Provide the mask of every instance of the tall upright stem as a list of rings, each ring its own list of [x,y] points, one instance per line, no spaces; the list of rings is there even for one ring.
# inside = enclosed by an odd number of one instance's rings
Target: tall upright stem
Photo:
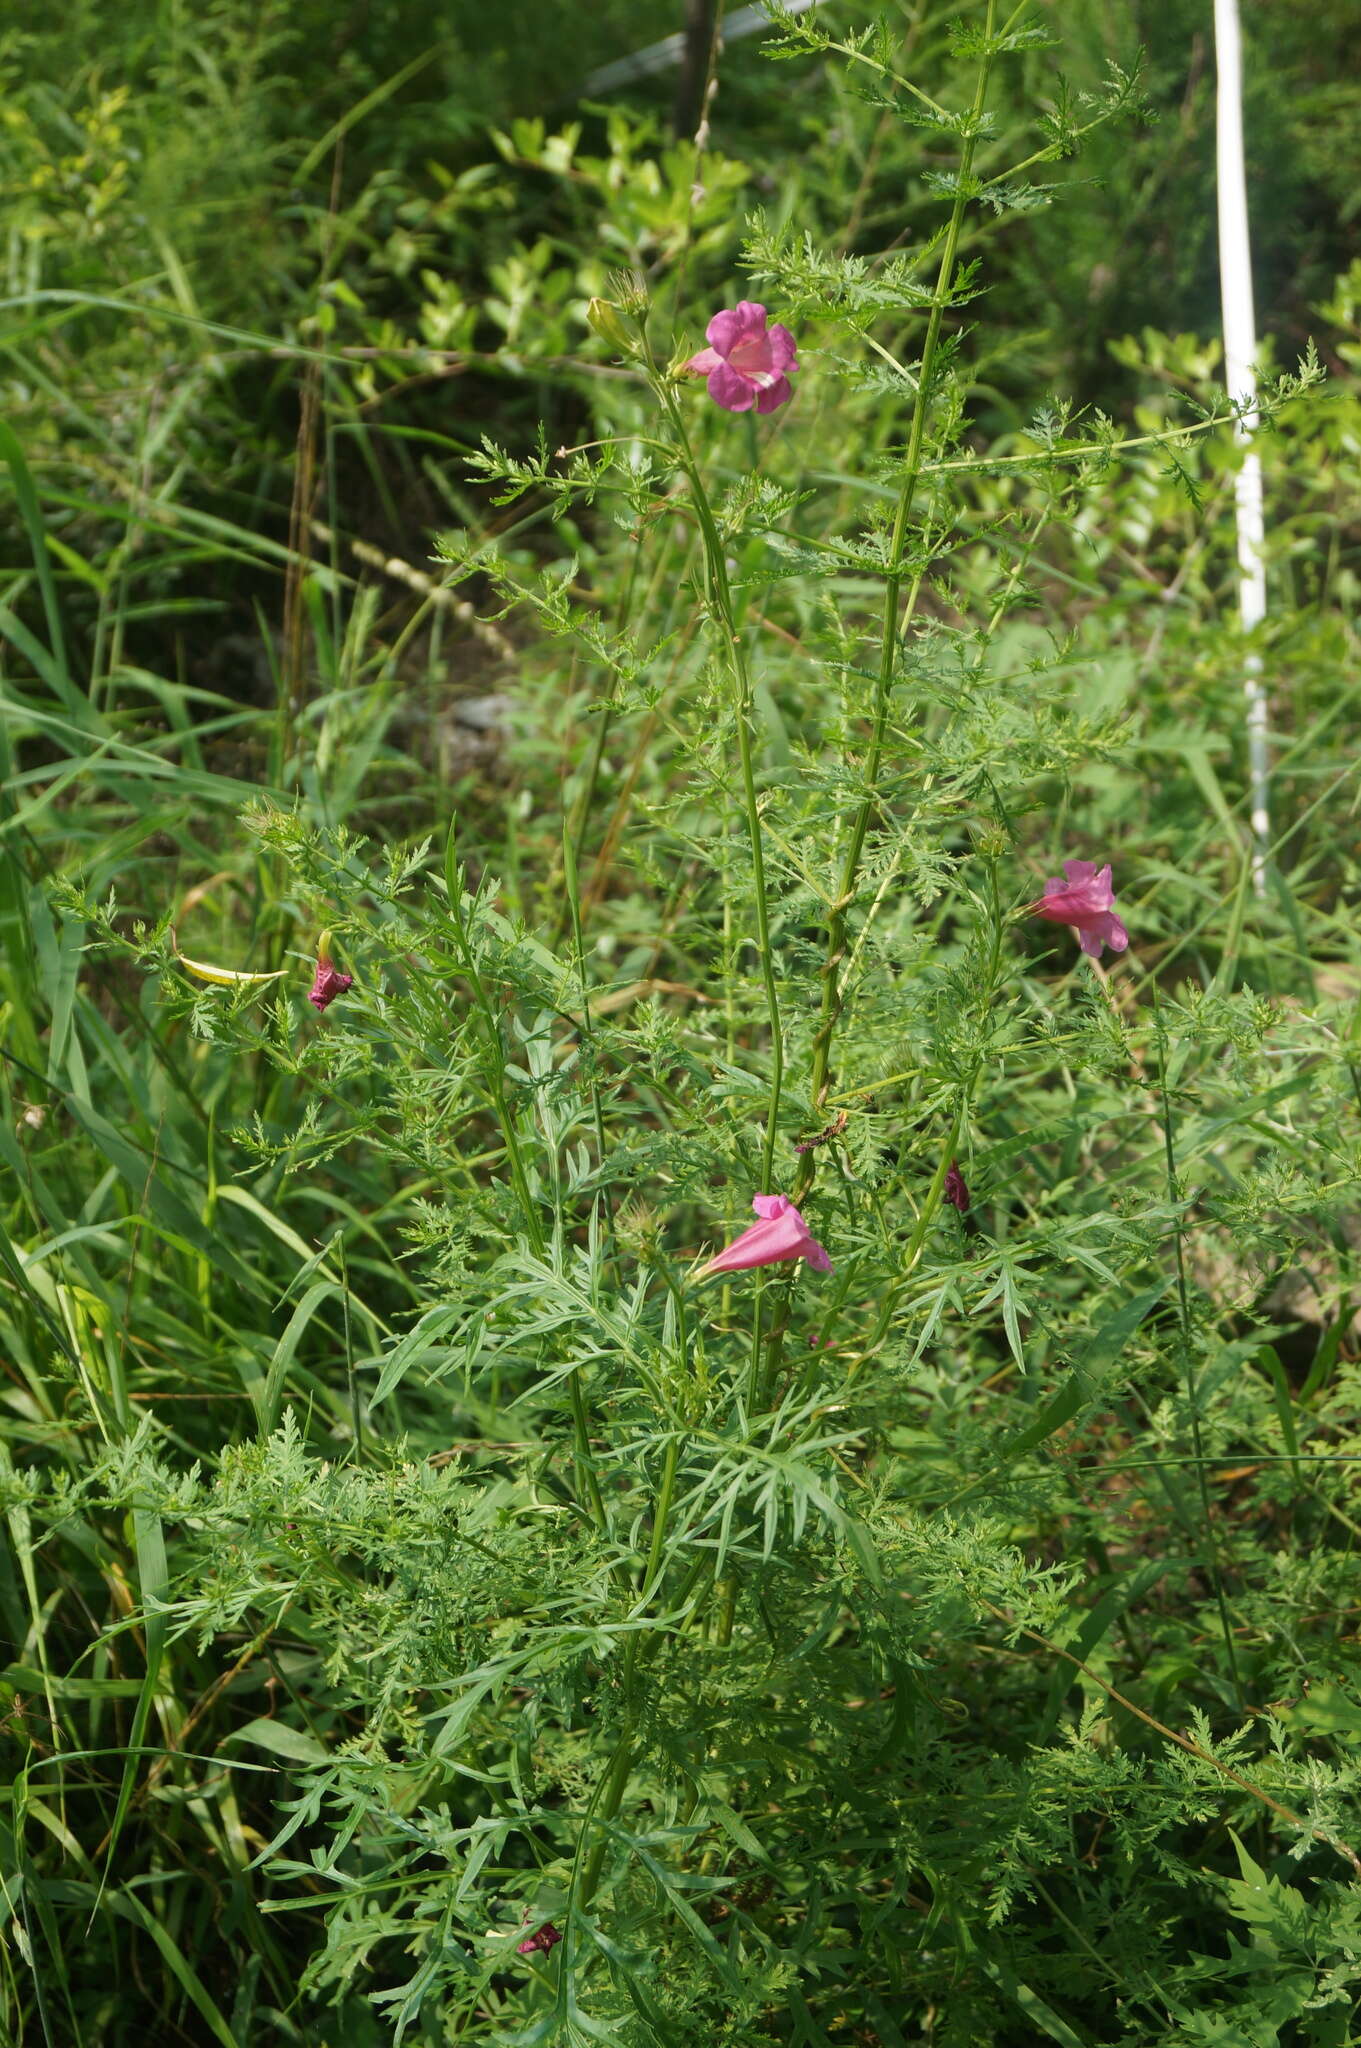
[[[857,879],[867,833],[878,799],[876,785],[884,748],[898,648],[920,586],[920,573],[913,580],[905,616],[899,618],[906,534],[921,474],[929,400],[944,315],[956,260],[980,118],[983,112],[991,64],[989,47],[982,54],[969,125],[962,144],[959,173],[919,366],[903,478],[890,537],[873,732],[865,770],[865,791],[854,818],[838,894],[829,911],[820,1018],[813,1045],[810,1090],[815,1111],[821,1107],[828,1090],[832,1042],[843,1002],[840,969],[846,948],[847,916],[855,901]],[[814,1153],[803,1154],[795,1185],[794,1200],[802,1200],[817,1172]],[[988,1],[985,35],[990,44],[994,28],[995,0]]]
[[[639,1674],[665,1638],[660,1630],[645,1639],[636,1633],[630,1636],[624,1655],[622,1682],[625,1705],[623,1724],[598,1804],[589,1818],[596,1823],[596,1834],[585,1859],[578,1895],[579,1905],[588,1906],[598,1886],[608,1846],[607,1828],[620,1808],[636,1752],[638,1714],[632,1693]],[[647,1611],[661,1576],[668,1526],[673,1504],[680,1447],[679,1437],[673,1432],[668,1439],[660,1484],[655,1499],[652,1536],[634,1619]],[[684,1301],[678,1288],[670,1288],[677,1312],[679,1353],[683,1365],[689,1356]],[[683,1608],[693,1589],[693,1573],[681,1592],[680,1604]]]
[[[531,1246],[536,1255],[543,1256],[545,1241],[537,1204],[532,1197],[515,1123],[505,1092],[500,1026],[480,971],[462,910],[462,883],[457,864],[455,834],[451,825],[446,851],[446,878],[451,925],[467,977],[472,988],[486,1036],[486,1080],[505,1148],[507,1165]]]
[[[1238,1699],[1239,1710],[1244,1712],[1244,1698],[1237,1661],[1234,1631],[1224,1586],[1224,1578],[1204,1453],[1184,1245],[1184,1220],[1180,1185],[1177,1174],[1168,1073],[1168,1045],[1156,980],[1153,985],[1154,1023],[1159,1055],[1159,1091],[1168,1202],[1173,1218],[1172,1230],[1177,1281],[1178,1316],[1190,1428],[1210,1567],[1228,1666]]]
[[[679,406],[670,387],[664,383],[659,388],[675,434],[703,538],[709,598],[721,630],[725,663],[732,681],[745,812],[753,870],[757,946],[766,1000],[771,1047],[771,1084],[762,1154],[761,1191],[770,1193],[784,1069],[784,1048],[778,995],[770,940],[767,889],[762,830],[756,789],[752,737],[753,709],[752,691],[742,639],[736,624],[722,541],[693,454]]]

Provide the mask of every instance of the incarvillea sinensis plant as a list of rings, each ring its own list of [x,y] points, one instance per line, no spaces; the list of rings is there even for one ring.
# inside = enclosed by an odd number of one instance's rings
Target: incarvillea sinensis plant
[[[319,1443],[281,1350],[254,1395],[261,1427],[199,1481],[146,1454],[138,1495],[193,1534],[175,1622],[204,1639],[269,1628],[322,1661],[326,1710],[294,1747],[303,1786],[260,1856],[284,1901],[323,1889],[328,1923],[302,1991],[322,2005],[360,1985],[394,2040],[642,2043],[1179,2041],[1187,2008],[1269,1984],[1312,2041],[1340,2040],[1357,1929],[1348,1815],[1356,1773],[1263,1704],[1295,1690],[1263,1615],[1271,1602],[1345,1603],[1339,1477],[1311,1479],[1316,1548],[1268,1556],[1258,1538],[1293,1481],[1264,1453],[1257,1518],[1226,1516],[1211,1474],[1274,1438],[1280,1391],[1249,1316],[1249,1266],[1328,1229],[1357,1186],[1352,1055],[1328,1021],[1240,984],[1249,852],[1233,821],[1187,893],[1171,856],[1125,844],[1122,803],[1158,803],[1131,693],[1112,691],[1082,633],[1041,630],[1056,535],[1086,530],[1131,464],[1205,491],[1233,447],[1229,402],[1139,433],[1046,399],[1023,430],[989,438],[970,354],[985,323],[988,237],[1067,194],[1047,181],[1093,126],[1137,109],[1131,75],[1086,95],[1053,81],[1024,133],[994,117],[998,80],[1035,64],[1045,31],[988,0],[955,27],[926,90],[888,27],[860,35],[781,15],[769,55],[828,67],[920,138],[920,187],[892,247],[838,254],[787,221],[752,223],[740,276],[703,304],[683,264],[618,282],[590,311],[606,365],[583,444],[483,452],[472,467],[497,507],[553,508],[563,548],[518,549],[493,525],[440,543],[452,575],[493,596],[540,664],[518,716],[565,723],[562,803],[506,839],[379,850],[262,803],[247,822],[326,934],[305,1021],[298,987],[206,986],[184,994],[199,1032],[291,1072],[314,1106],[292,1130],[261,1113],[239,1140],[263,1179],[342,1173],[346,1153],[389,1158],[413,1190],[395,1227],[376,1214],[327,1249],[311,1279],[346,1302],[348,1412]],[[1253,1927],[1253,1963],[1219,1962],[1226,1916]],[[1301,1169],[1303,1129],[1330,1132],[1326,1174]],[[1263,1867],[1286,1851],[1307,1865],[1308,1896]],[[188,991],[170,934],[144,951]],[[1310,363],[1266,399],[1267,418],[1316,375]]]

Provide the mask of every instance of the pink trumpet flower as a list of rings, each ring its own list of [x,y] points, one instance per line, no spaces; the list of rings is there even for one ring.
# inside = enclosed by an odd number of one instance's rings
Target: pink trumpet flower
[[[832,1271],[832,1263],[824,1247],[812,1235],[800,1211],[784,1195],[756,1195],[751,1204],[760,1221],[750,1226],[703,1267],[695,1277],[702,1280],[718,1274],[804,1259],[817,1271]]]
[[[1120,954],[1128,947],[1129,935],[1113,909],[1114,897],[1109,863],[1099,870],[1089,861],[1069,860],[1064,862],[1064,879],[1050,878],[1044,894],[1031,908],[1033,914],[1050,921],[1069,924],[1077,933],[1081,951],[1098,959],[1105,944]]]
[[[967,1214],[971,1206],[968,1188],[957,1162],[952,1161],[946,1175],[943,1187],[943,1198],[945,1202],[954,1206],[962,1215]]]
[[[336,970],[330,959],[324,956],[318,958],[314,981],[307,998],[319,1012],[324,1012],[334,999],[345,992],[352,986],[353,976]]]
[[[768,326],[766,308],[761,304],[743,300],[735,308],[719,311],[710,321],[705,333],[710,346],[698,352],[683,365],[686,372],[706,375],[709,395],[717,404],[736,414],[753,408],[763,415],[772,412],[792,399],[792,389],[786,372],[798,367],[795,341],[789,330],[778,322]]]

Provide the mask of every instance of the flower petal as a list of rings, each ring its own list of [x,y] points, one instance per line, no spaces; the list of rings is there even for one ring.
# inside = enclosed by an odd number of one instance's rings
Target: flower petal
[[[769,387],[760,391],[756,399],[756,408],[759,414],[769,414],[790,401],[793,394],[788,378],[780,374]]]
[[[798,367],[796,342],[790,330],[781,323],[775,322],[768,327],[768,338],[771,350],[771,359],[774,368],[781,371]]]
[[[742,337],[745,330],[736,312],[730,309],[724,309],[713,315],[706,328],[706,339],[717,352],[726,358],[732,348]]]
[[[735,309],[724,309],[713,316],[706,329],[706,339],[725,358],[741,340],[765,333],[766,307],[754,302],[740,301]]]
[[[714,348],[706,348],[697,352],[682,365],[682,372],[707,375],[720,367],[725,359]]]
[[[784,1195],[756,1195],[752,1205],[761,1220],[746,1229],[705,1264],[694,1276],[698,1282],[718,1274],[804,1259],[818,1271],[831,1271],[831,1261],[825,1249],[813,1238],[799,1209]]]
[[[723,408],[735,413],[751,410],[756,394],[751,383],[725,362],[720,362],[719,366],[709,373],[707,386],[710,397]]]
[[[719,1273],[748,1270],[768,1264],[784,1262],[801,1257],[801,1249],[782,1219],[772,1219],[750,1226],[705,1264],[697,1278],[706,1278]]]
[[[319,959],[316,964],[314,983],[308,994],[307,1000],[320,1012],[324,1012],[336,997],[345,993],[353,984],[353,976],[336,970],[330,961]]]
[[[1031,908],[1032,914],[1044,920],[1071,924],[1077,921],[1081,913],[1080,899],[1075,901],[1071,893],[1062,889],[1054,890],[1050,889]]]
[[[1044,896],[1028,907],[1032,914],[1050,921],[1066,923],[1077,933],[1082,951],[1099,959],[1103,945],[1110,945],[1114,952],[1123,952],[1129,944],[1128,932],[1114,912],[1114,894],[1111,863],[1105,863],[1098,869],[1094,862],[1082,860],[1065,860],[1063,877],[1049,877]]]
[[[770,349],[767,338],[763,335],[745,337],[736,344],[727,358],[733,368],[763,389],[774,382],[778,373],[772,366]]]

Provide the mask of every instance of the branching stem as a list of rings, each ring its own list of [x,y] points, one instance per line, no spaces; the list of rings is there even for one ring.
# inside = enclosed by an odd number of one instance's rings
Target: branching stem
[[[854,819],[838,892],[829,912],[820,1017],[813,1045],[810,1093],[815,1114],[822,1108],[828,1092],[832,1045],[844,998],[840,968],[846,951],[847,917],[856,900],[860,865],[869,826],[878,801],[877,785],[891,705],[894,675],[902,635],[915,608],[923,572],[914,575],[903,616],[899,614],[906,536],[923,464],[923,451],[932,383],[968,195],[968,182],[991,69],[991,54],[986,48],[981,58],[970,121],[962,143],[959,172],[924,342],[913,406],[904,473],[890,538],[873,731],[865,768],[865,789]],[[811,1187],[816,1171],[816,1154],[806,1153],[796,1176],[794,1199],[799,1202]],[[984,36],[993,38],[995,0],[989,0]]]

